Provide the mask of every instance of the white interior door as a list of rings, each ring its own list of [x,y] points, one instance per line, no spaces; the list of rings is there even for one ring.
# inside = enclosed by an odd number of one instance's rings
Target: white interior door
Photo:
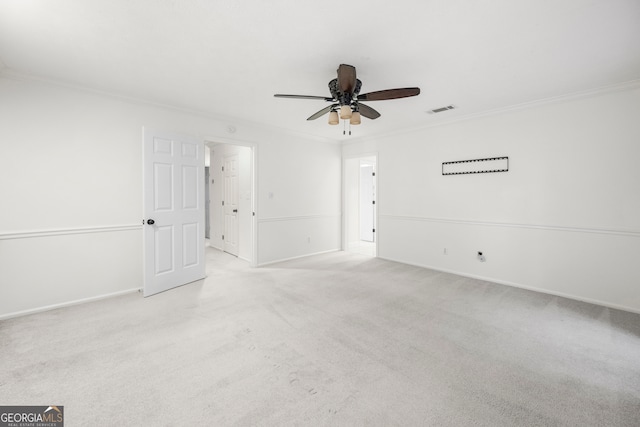
[[[144,247],[144,280],[143,295],[148,296],[201,279],[205,277],[204,240],[204,146],[203,142],[180,135],[144,130],[144,225],[143,229]]]
[[[223,198],[224,226],[223,245],[224,251],[236,256],[238,255],[238,233],[239,229],[238,212],[238,204],[239,186],[238,178],[239,158],[238,154],[227,156],[224,157],[223,166],[224,188]]]
[[[375,211],[375,183],[374,166],[371,164],[366,164],[362,163],[360,169],[360,240],[370,242],[374,242],[375,217],[374,219]]]

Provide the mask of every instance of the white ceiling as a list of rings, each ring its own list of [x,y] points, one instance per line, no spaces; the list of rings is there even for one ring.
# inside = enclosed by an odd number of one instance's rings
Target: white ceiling
[[[389,132],[402,128],[424,126],[434,122],[640,79],[640,0],[348,0],[343,2],[276,0],[0,0],[0,65],[6,73],[24,74],[212,114],[237,125],[246,122],[258,122],[325,138],[342,139],[342,125],[329,127],[325,116],[313,122],[305,119],[327,105],[323,100],[274,99],[275,93],[329,96],[327,85],[341,62],[354,65],[363,84],[362,92],[419,85],[423,93],[415,98],[369,102],[383,117],[352,128],[355,138]],[[452,103],[458,109],[431,116],[425,111]]]

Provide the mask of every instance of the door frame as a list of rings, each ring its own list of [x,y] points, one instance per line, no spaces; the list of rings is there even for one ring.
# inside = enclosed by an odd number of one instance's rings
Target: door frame
[[[222,196],[223,204],[222,208],[223,216],[223,233],[222,250],[237,257],[239,256],[239,234],[240,228],[239,211],[240,197],[239,190],[240,174],[239,170],[240,156],[237,151],[230,155],[228,154],[222,156],[222,177],[221,181],[222,187]],[[236,179],[235,184],[230,193],[227,183],[228,173],[230,172],[227,168],[227,159],[235,158],[234,170]],[[234,207],[233,224],[230,231],[228,225],[227,220],[229,216],[229,209]],[[235,241],[230,245],[229,240],[230,234]],[[235,198],[235,205],[229,203],[230,198],[232,202]],[[231,252],[232,249],[235,253]]]
[[[204,137],[204,144],[212,151],[216,146],[227,145],[233,145],[241,147],[245,147],[250,149],[250,168],[251,178],[250,176],[251,188],[250,203],[252,208],[252,212],[250,224],[250,236],[249,240],[251,245],[249,253],[250,254],[249,265],[252,267],[257,267],[259,258],[258,243],[258,201],[257,197],[258,191],[258,164],[257,160],[258,156],[258,144],[250,142],[233,140],[219,137]]]
[[[350,219],[353,216],[359,217],[359,212],[349,208],[350,204],[348,198],[349,193],[348,188],[353,183],[349,180],[348,163],[354,162],[359,170],[361,160],[374,158],[374,170],[376,174],[375,184],[376,192],[374,211],[374,221],[375,233],[374,237],[375,255],[377,258],[379,251],[379,242],[378,209],[380,197],[379,174],[379,160],[378,151],[350,156],[343,156],[342,161],[342,251],[349,251]],[[357,196],[359,205],[359,183],[358,186]],[[358,183],[359,181],[359,172],[358,174]],[[358,228],[358,235],[360,231]]]
[[[367,207],[366,213],[372,216],[367,220],[371,223],[366,223],[375,230],[376,224],[376,214],[375,210],[376,200],[375,194],[376,186],[376,162],[368,159],[360,159],[359,199],[360,199],[359,208],[359,226],[360,230],[359,233],[361,241],[375,242],[375,232],[370,229],[363,226],[365,216],[364,208]],[[367,190],[371,191],[370,197],[366,197],[366,200],[363,200],[365,198],[363,190],[365,177],[369,180],[371,185]],[[363,233],[366,229],[366,234],[370,234],[372,240],[367,240],[363,238]],[[364,167],[370,168],[372,175],[363,173]]]

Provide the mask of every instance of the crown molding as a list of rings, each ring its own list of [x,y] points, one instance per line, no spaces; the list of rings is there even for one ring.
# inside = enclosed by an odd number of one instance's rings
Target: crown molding
[[[529,109],[545,105],[556,104],[595,96],[640,88],[640,79],[637,79],[557,96],[540,99],[484,111],[459,116],[454,118],[426,124],[383,132],[373,135],[345,139],[341,138],[328,138],[312,134],[264,124],[234,117],[225,116],[217,113],[189,108],[131,96],[96,88],[25,73],[9,68],[0,60],[0,77],[21,81],[39,83],[55,87],[59,87],[109,98],[137,105],[151,106],[217,121],[225,125],[227,129],[231,128],[244,127],[258,131],[266,131],[333,145],[346,146],[393,136],[414,133],[423,130],[491,116]],[[233,135],[224,135],[231,140],[235,140]]]
[[[323,137],[302,132],[294,131],[276,126],[272,126],[247,120],[222,115],[217,113],[169,104],[110,91],[30,74],[20,72],[3,66],[0,59],[0,77],[22,82],[43,84],[48,86],[61,88],[103,97],[131,104],[154,107],[217,121],[225,126],[225,129],[234,129],[243,127],[257,131],[285,134],[294,137],[334,145],[339,145],[340,141],[335,139]],[[232,140],[236,139],[230,134],[225,136]]]
[[[640,79],[636,79],[623,82],[557,96],[540,99],[484,111],[459,116],[454,118],[412,127],[381,133],[376,135],[357,138],[347,141],[343,141],[343,145],[348,145],[376,140],[382,138],[417,132],[427,129],[450,125],[455,123],[473,120],[480,118],[494,116],[512,112],[526,110],[546,105],[550,105],[613,93],[637,89],[640,89]]]

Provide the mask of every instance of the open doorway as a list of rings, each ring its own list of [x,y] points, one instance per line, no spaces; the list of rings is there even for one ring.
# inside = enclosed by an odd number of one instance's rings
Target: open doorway
[[[357,252],[368,256],[377,256],[377,239],[376,235],[377,211],[376,201],[377,197],[376,179],[377,155],[369,155],[364,157],[348,158],[344,159],[344,226],[343,247],[345,251]]]
[[[255,147],[251,146],[236,145],[231,143],[216,143],[210,142],[206,144],[209,149],[209,178],[208,182],[210,199],[209,206],[209,235],[208,244],[212,247],[228,253],[249,262],[253,267],[256,263],[255,220],[255,199],[254,195],[255,181],[255,164],[254,157]]]

